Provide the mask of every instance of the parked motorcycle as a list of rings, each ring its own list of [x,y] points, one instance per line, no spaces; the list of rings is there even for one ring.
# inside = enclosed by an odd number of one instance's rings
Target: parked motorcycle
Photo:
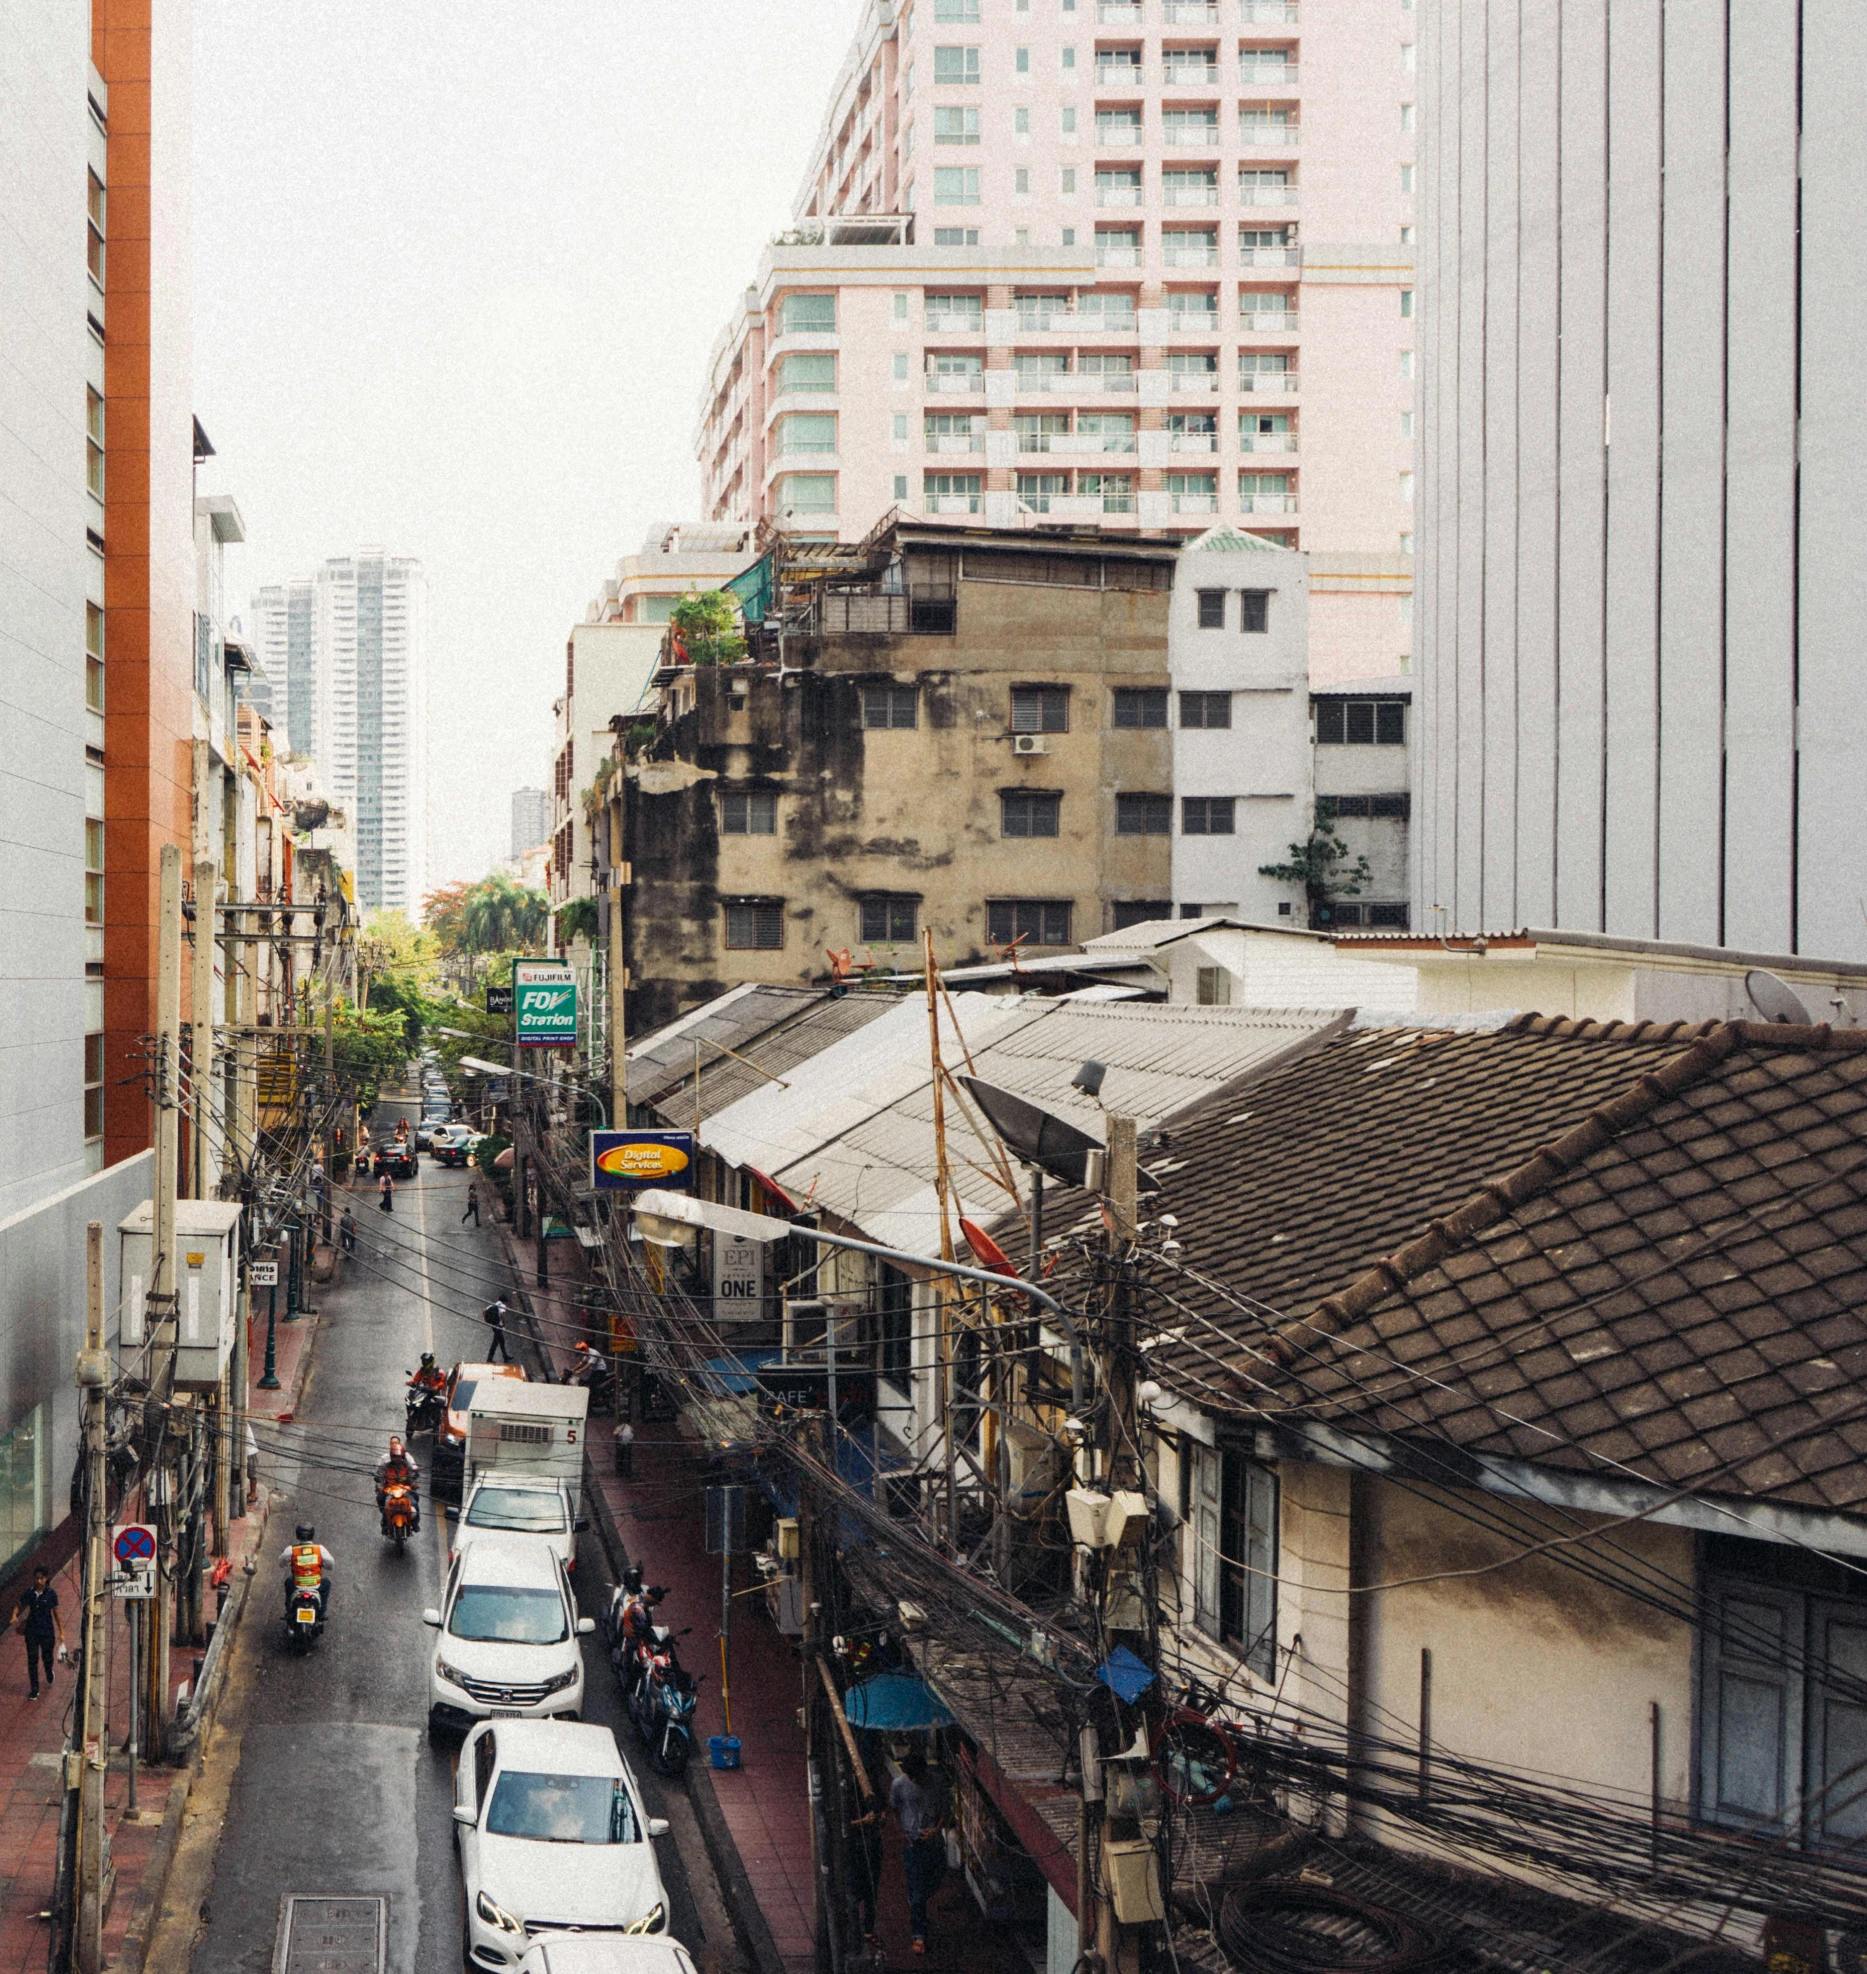
[[[284,1614],[284,1623],[289,1647],[300,1654],[307,1654],[323,1632],[325,1621],[323,1604],[318,1591],[296,1586],[288,1591]]]
[[[385,1488],[381,1516],[383,1532],[393,1543],[398,1553],[402,1551],[416,1526],[417,1507],[411,1487],[404,1481],[393,1481]]]
[[[696,1706],[698,1681],[680,1665],[668,1627],[655,1626],[637,1652],[638,1672],[628,1703],[636,1729],[658,1772],[675,1777],[683,1771],[692,1749],[692,1721]]]
[[[637,1648],[645,1634],[640,1631],[632,1638],[625,1621],[625,1613],[638,1593],[626,1585],[618,1585],[612,1592],[608,1605],[602,1615],[601,1623],[612,1668],[622,1688],[625,1699],[632,1693],[639,1673]],[[667,1586],[648,1586],[639,1593],[650,1614],[667,1595]]]

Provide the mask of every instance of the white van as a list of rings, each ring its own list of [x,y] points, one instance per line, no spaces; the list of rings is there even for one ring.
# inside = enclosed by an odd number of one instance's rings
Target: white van
[[[489,1379],[477,1383],[467,1408],[463,1497],[488,1473],[556,1480],[564,1484],[574,1514],[580,1513],[589,1393],[584,1387]]]
[[[547,1545],[524,1536],[490,1534],[459,1549],[449,1570],[442,1607],[423,1610],[422,1622],[440,1633],[430,1664],[430,1736],[468,1728],[479,1719],[577,1717],[583,1701],[584,1673],[581,1638],[596,1629],[593,1619],[579,1617],[563,1565]]]

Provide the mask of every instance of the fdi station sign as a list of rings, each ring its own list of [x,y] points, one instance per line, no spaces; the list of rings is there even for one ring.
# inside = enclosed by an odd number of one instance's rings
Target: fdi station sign
[[[628,1193],[653,1188],[690,1191],[694,1183],[694,1139],[691,1131],[599,1130],[590,1133],[591,1184],[595,1190]]]
[[[566,961],[542,959],[520,959],[513,961],[512,987],[515,1028],[514,1039],[519,1046],[575,1046],[578,1036],[577,983]]]

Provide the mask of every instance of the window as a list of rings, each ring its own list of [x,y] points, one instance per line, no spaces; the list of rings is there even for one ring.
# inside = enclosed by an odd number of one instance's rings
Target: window
[[[1190,1446],[1186,1517],[1193,1534],[1194,1622],[1211,1637],[1237,1647],[1246,1666],[1263,1679],[1275,1676],[1278,1483],[1275,1474],[1233,1451],[1195,1445]]]
[[[1111,908],[1112,930],[1119,931],[1138,925],[1152,923],[1170,919],[1172,915],[1172,905],[1166,901],[1144,900],[1115,901]]]
[[[1411,195],[1414,190],[1414,165],[1409,163],[1400,165],[1401,191],[1403,195]]]
[[[105,477],[104,435],[105,431],[105,400],[95,388],[86,387],[87,462],[87,483],[90,493],[101,500],[104,496]]]
[[[983,300],[978,294],[930,292],[925,296],[924,313],[924,327],[929,333],[959,330],[977,332],[982,328]]]
[[[1182,835],[1231,835],[1235,833],[1235,797],[1185,797],[1182,802]]]
[[[1019,941],[1031,946],[1066,946],[1072,943],[1071,929],[1072,905],[1068,900],[998,900],[987,902],[988,942],[1003,947]]]
[[[1400,420],[1400,436],[1403,442],[1412,440],[1414,436],[1414,415],[1412,411],[1403,411],[1399,414]]]
[[[1069,692],[1067,687],[1048,685],[1013,686],[1010,696],[1010,726],[1013,733],[1041,733],[1064,732],[1068,729]]]
[[[106,194],[104,185],[94,171],[87,174],[87,248],[88,268],[91,279],[101,288],[105,280],[105,228]]]
[[[1247,590],[1241,592],[1241,633],[1262,634],[1268,633],[1269,591]]]
[[[915,85],[915,67],[911,62],[903,73],[903,103],[911,103],[914,97]],[[902,32],[905,40],[906,29],[905,23]]]
[[[1216,730],[1231,728],[1231,693],[1227,691],[1190,691],[1180,693],[1180,726],[1184,729]]]
[[[1066,73],[1073,72],[1076,67],[1076,48],[1072,45],[1065,45],[1061,50],[1061,68]]]
[[[1014,61],[1014,68],[1016,73],[1025,74],[1029,72],[1030,66],[1030,51],[1027,45],[1015,48]]]
[[[891,439],[897,445],[905,445],[909,437],[909,415],[905,413],[897,413],[891,415]]]
[[[980,0],[935,0],[934,21],[938,24],[977,24],[980,20]]]
[[[897,501],[905,501],[908,497],[908,476],[904,474],[893,475],[893,498]]]
[[[1028,197],[1030,193],[1030,173],[1027,167],[1016,167],[1014,171],[1014,197]]]
[[[1217,511],[1217,475],[1204,472],[1168,472],[1163,477],[1163,484],[1173,512],[1209,513]]]
[[[1400,500],[1405,504],[1411,504],[1414,499],[1414,474],[1410,471],[1402,471],[1398,477],[1398,491]]]
[[[937,107],[934,112],[934,141],[936,145],[978,145],[981,141],[979,108],[971,106]]]
[[[792,394],[834,393],[836,389],[836,355],[826,352],[801,352],[784,355],[777,366],[777,391],[779,395]]]
[[[833,333],[836,328],[836,297],[834,293],[808,294],[791,293],[783,297],[780,306],[780,334],[815,333]]]
[[[904,1388],[908,1385],[912,1371],[913,1285],[910,1277],[885,1262],[879,1265],[877,1304],[880,1351],[878,1368],[883,1377]]]
[[[44,1405],[34,1405],[6,1434],[0,1434],[0,1569],[5,1569],[32,1549],[46,1533],[54,1516],[51,1464],[52,1436]]]
[[[1165,204],[1178,206],[1213,206],[1219,204],[1218,177],[1215,168],[1192,169],[1169,169],[1163,171],[1162,179]]]
[[[1075,106],[1063,106],[1060,111],[1060,133],[1065,136],[1074,136],[1077,131],[1077,112]]]
[[[1226,1006],[1231,1004],[1231,976],[1224,968],[1216,966],[1201,966],[1196,969],[1196,1004],[1204,1006]]]
[[[1127,836],[1165,836],[1172,833],[1172,797],[1162,794],[1138,793],[1118,793],[1116,799],[1116,834]]]
[[[1240,202],[1247,205],[1285,205],[1293,202],[1293,191],[1290,172],[1284,168],[1241,168],[1238,175]]]
[[[85,856],[85,922],[89,925],[102,925],[104,921],[104,864],[105,824],[100,818],[86,818],[84,826]]]
[[[918,688],[912,685],[881,684],[861,686],[860,691],[860,725],[868,729],[913,729],[917,727]]]
[[[104,1132],[104,1055],[105,1039],[102,1031],[85,1035],[84,1042],[84,1136],[88,1139],[101,1138]]]
[[[1115,688],[1113,692],[1113,723],[1116,728],[1166,728],[1168,691],[1164,688]]]
[[[970,514],[982,511],[983,493],[983,475],[975,473],[926,472],[923,483],[923,498],[930,512],[937,514]]]
[[[976,85],[980,80],[980,49],[976,46],[935,46],[934,53],[934,79],[936,86]]]
[[[722,791],[719,796],[720,833],[724,834],[772,836],[776,834],[776,794],[769,791]]]
[[[1414,352],[1409,349],[1399,352],[1399,363],[1400,375],[1403,380],[1411,380],[1414,376]]]
[[[985,420],[973,414],[928,413],[924,415],[924,445],[927,450],[942,453],[971,453],[984,451]]]
[[[1226,621],[1226,603],[1227,593],[1223,590],[1214,589],[1197,591],[1197,624],[1199,628],[1225,629]]]
[[[782,475],[776,484],[780,514],[834,514],[836,510],[836,476],[832,474],[794,474]]]
[[[1317,803],[1318,814],[1331,819],[1342,817],[1364,817],[1380,819],[1406,819],[1410,814],[1410,795],[1404,791],[1383,794],[1318,796]]]
[[[1142,115],[1139,109],[1098,110],[1095,118],[1097,143],[1103,146],[1138,147],[1142,140]]]
[[[909,358],[907,352],[894,352],[891,361],[891,371],[893,379],[898,382],[907,382],[909,374]]]
[[[1332,899],[1318,908],[1313,922],[1316,926],[1357,927],[1386,930],[1409,930],[1409,906],[1403,902],[1367,902]]]
[[[1142,202],[1142,173],[1138,167],[1112,170],[1097,170],[1095,177],[1095,188],[1097,204],[1107,206],[1139,206]]]
[[[917,924],[918,898],[906,895],[876,894],[859,900],[860,939],[865,944],[912,944],[918,937]]]
[[[1070,477],[1067,472],[1018,472],[1015,490],[1020,503],[1034,513],[1050,512],[1052,500],[1069,495]]]
[[[1014,109],[1014,135],[1030,135],[1030,108],[1021,106]]]
[[[1317,744],[1405,745],[1407,702],[1392,699],[1379,701],[1325,698],[1315,701]]]
[[[1061,797],[1059,793],[1021,789],[1001,791],[1001,837],[1055,837],[1059,835]]]
[[[934,196],[936,205],[976,205],[980,203],[980,170],[975,167],[936,167],[934,171]]]
[[[91,711],[102,713],[105,709],[104,616],[102,606],[86,601],[86,704]]]
[[[1061,167],[1059,181],[1061,194],[1066,196],[1075,194],[1077,188],[1076,171],[1075,167]]]
[[[781,950],[783,945],[783,904],[779,901],[747,901],[725,905],[726,943],[727,950]]]
[[[808,453],[835,453],[837,444],[837,429],[835,413],[792,413],[778,421],[776,451],[781,454]]]

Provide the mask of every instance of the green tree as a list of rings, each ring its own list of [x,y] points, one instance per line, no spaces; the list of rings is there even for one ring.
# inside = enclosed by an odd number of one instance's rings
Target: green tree
[[[569,901],[560,911],[558,917],[558,935],[560,944],[567,944],[579,936],[594,942],[598,936],[600,919],[596,900],[591,897],[581,897]]]
[[[504,872],[494,872],[469,889],[462,905],[461,935],[468,951],[482,954],[524,951],[535,947],[544,937],[549,915],[548,904],[543,894],[526,888]]]
[[[336,1076],[353,1090],[356,1103],[365,1112],[375,1105],[383,1085],[401,1082],[411,1051],[406,1012],[400,1008],[358,1010],[350,1000],[336,1000],[332,1012],[332,1052]]]
[[[744,656],[745,641],[739,630],[739,609],[734,597],[717,590],[685,596],[671,608],[670,624],[689,661],[697,665],[731,664]]]
[[[1319,800],[1314,813],[1311,834],[1305,843],[1291,843],[1288,862],[1258,866],[1259,873],[1279,882],[1302,885],[1307,896],[1309,924],[1319,929],[1333,923],[1329,904],[1334,898],[1356,896],[1373,875],[1365,856],[1356,856],[1337,838],[1334,820]]]

